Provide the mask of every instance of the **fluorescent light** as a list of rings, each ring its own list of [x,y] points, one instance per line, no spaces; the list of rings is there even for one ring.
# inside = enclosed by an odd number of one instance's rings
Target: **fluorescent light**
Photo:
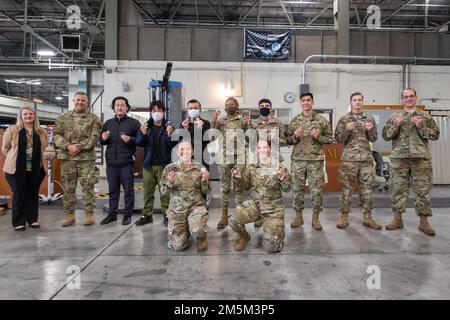
[[[60,100],[64,99],[60,96],[58,96],[54,98],[56,99],[54,100]]]
[[[41,85],[41,82],[30,82],[27,84],[34,85]]]
[[[49,50],[41,50],[37,51],[37,54],[41,56],[56,56],[56,55],[53,51]]]

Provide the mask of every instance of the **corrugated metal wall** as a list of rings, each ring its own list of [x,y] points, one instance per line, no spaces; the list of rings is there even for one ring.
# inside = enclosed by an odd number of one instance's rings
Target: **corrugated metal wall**
[[[434,184],[450,184],[450,119],[447,117],[442,117],[438,116],[433,118],[437,124],[440,129],[440,137],[438,141],[434,141],[430,142],[430,149],[432,154],[433,176],[433,180]]]

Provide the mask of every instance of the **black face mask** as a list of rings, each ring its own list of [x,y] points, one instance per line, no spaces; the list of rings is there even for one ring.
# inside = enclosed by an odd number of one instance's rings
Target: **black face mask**
[[[264,116],[265,117],[269,115],[271,111],[270,108],[261,108],[260,111],[261,116]]]

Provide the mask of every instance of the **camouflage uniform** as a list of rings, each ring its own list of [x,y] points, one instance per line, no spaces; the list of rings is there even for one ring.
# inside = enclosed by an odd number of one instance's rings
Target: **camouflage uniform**
[[[223,150],[218,166],[221,186],[222,209],[228,209],[231,190],[232,177],[230,172],[235,168],[239,168],[241,171],[245,169],[245,138],[244,133],[249,127],[248,123],[246,123],[243,116],[238,112],[232,116],[221,117],[211,124],[213,128],[219,130],[222,134],[222,139],[220,139],[221,147]],[[236,203],[239,204],[243,202],[243,189],[239,182],[233,185],[235,194]]]
[[[430,216],[432,215],[430,200],[430,196],[433,180],[431,160],[431,154],[428,148],[428,140],[438,140],[440,132],[435,122],[430,115],[419,110],[415,112],[424,119],[421,128],[417,128],[412,120],[413,115],[403,110],[394,113],[389,118],[383,129],[382,135],[384,140],[388,141],[392,139],[392,152],[390,156],[392,183],[393,192],[392,196],[393,206],[393,212],[401,214],[405,212],[409,191],[409,186],[410,182],[416,195],[415,202],[415,208],[417,215]],[[394,122],[395,115],[403,115],[403,122],[400,127],[396,126]]]
[[[95,195],[94,186],[98,181],[99,171],[95,164],[96,155],[95,152],[95,146],[100,136],[102,124],[99,118],[94,114],[88,112],[84,113],[77,113],[74,109],[58,117],[56,121],[56,125],[53,132],[55,145],[58,149],[58,159],[61,159],[61,171],[64,190],[63,206],[66,214],[71,214],[75,212],[76,204],[76,192],[77,180],[80,179],[80,183],[82,187],[84,196],[84,209],[86,213],[93,213],[95,206]],[[74,156],[70,155],[66,147],[72,144],[81,144],[81,152]]]
[[[265,245],[268,252],[278,252],[282,250],[285,236],[284,229],[284,205],[282,192],[289,192],[292,184],[292,179],[287,169],[285,179],[281,182],[277,178],[278,168],[270,165],[264,165],[259,163],[256,165],[250,165],[242,174],[242,178],[234,180],[241,180],[245,189],[251,189],[252,193],[252,199],[244,202],[242,205],[237,207],[236,211],[231,219],[230,225],[233,230],[239,234],[246,233],[245,224],[257,221],[261,217],[263,221],[264,241]]]
[[[296,212],[301,213],[304,208],[304,191],[307,178],[312,200],[312,207],[313,213],[318,214],[322,211],[322,193],[324,181],[324,161],[323,144],[328,144],[332,142],[332,133],[329,123],[324,117],[313,111],[310,117],[305,117],[302,112],[291,121],[287,131],[287,143],[294,146],[291,157],[291,171],[293,182],[293,190],[294,194],[293,205]],[[317,140],[310,135],[310,131],[315,128],[321,131]],[[294,136],[294,132],[299,126],[303,129],[300,139],[298,139]]]
[[[373,206],[372,200],[372,196],[374,180],[374,168],[372,151],[369,142],[375,142],[377,139],[377,127],[373,117],[365,112],[357,113],[349,112],[340,119],[335,130],[335,140],[340,143],[344,143],[345,145],[341,159],[341,163],[339,173],[339,177],[342,187],[340,202],[340,212],[344,214],[350,213],[351,207],[353,187],[356,182],[359,182],[359,188],[360,206],[364,216],[371,214]],[[357,124],[352,131],[346,130],[346,125],[353,121]],[[371,122],[373,126],[372,130],[367,131],[364,126],[366,122]]]
[[[263,120],[261,116],[257,119],[251,121],[251,127],[257,131],[255,137],[254,143],[250,142],[248,147],[252,148],[252,147],[256,148],[257,143],[257,139],[262,138],[271,141],[272,148],[272,157],[279,157],[279,161],[282,162],[283,160],[279,151],[279,146],[286,145],[286,139],[284,126],[280,120],[276,117],[270,116],[268,120]],[[276,135],[276,137],[272,137],[272,135]],[[278,146],[275,149],[275,144]]]
[[[210,182],[204,182],[201,180],[202,176],[202,168],[206,169],[200,164],[195,163],[185,166],[178,162],[167,165],[162,172],[160,183],[161,187],[161,193],[164,195],[170,195],[170,201],[167,215],[169,220],[168,231],[168,248],[175,250],[183,250],[187,248],[188,244],[189,232],[198,239],[206,237],[208,229],[207,223],[208,219],[208,212],[206,207],[204,195],[207,195],[211,189]],[[175,167],[177,174],[176,180],[173,183],[168,180],[168,175]]]

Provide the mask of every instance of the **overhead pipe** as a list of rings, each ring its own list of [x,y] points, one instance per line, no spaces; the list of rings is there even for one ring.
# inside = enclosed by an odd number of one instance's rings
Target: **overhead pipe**
[[[314,54],[316,55],[311,55],[306,58],[303,64],[302,70],[303,70],[302,80],[302,84],[306,84],[306,71],[307,65],[311,60],[320,58],[323,59],[339,59],[362,60],[372,60],[375,64],[379,60],[398,60],[403,62],[414,63],[418,61],[443,62],[450,62],[450,58],[428,58],[412,56],[413,57],[395,56],[380,56],[372,55],[374,56],[358,55],[324,55]]]

